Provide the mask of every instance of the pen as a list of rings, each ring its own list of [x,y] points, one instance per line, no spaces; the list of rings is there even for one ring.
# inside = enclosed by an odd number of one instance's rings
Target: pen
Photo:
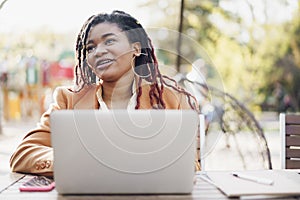
[[[253,176],[240,173],[232,172],[231,174],[236,177],[239,178],[244,179],[250,181],[251,181],[262,184],[269,185],[273,185],[274,181],[270,179],[262,178]]]

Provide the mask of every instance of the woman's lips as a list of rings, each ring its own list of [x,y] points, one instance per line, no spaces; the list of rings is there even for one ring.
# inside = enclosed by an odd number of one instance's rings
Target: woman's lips
[[[114,62],[114,60],[112,59],[102,59],[104,60],[100,60],[96,62],[96,69],[97,69],[101,70],[106,68]]]

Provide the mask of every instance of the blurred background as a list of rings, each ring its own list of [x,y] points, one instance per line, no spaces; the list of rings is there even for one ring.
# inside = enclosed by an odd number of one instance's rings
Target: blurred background
[[[261,116],[265,113],[273,113],[273,117],[282,112],[298,112],[300,107],[300,0],[294,0],[132,0],[126,2],[119,0],[106,1],[92,0],[78,1],[56,0],[47,1],[31,0],[22,1],[12,0],[0,0],[0,118],[0,128],[4,122],[15,122],[37,120],[52,100],[52,90],[59,85],[72,84],[74,63],[74,52],[75,38],[85,20],[94,13],[107,12],[117,9],[126,11],[138,19],[145,28],[149,28],[150,35],[153,26],[181,33],[193,43],[188,43],[183,39],[178,43],[179,34],[169,31],[163,32],[155,30],[152,36],[163,71],[173,76],[178,73],[187,74],[192,70],[192,62],[197,61],[202,62],[202,66],[207,66],[204,73],[207,84],[215,86],[221,83],[223,91],[230,94],[240,101],[243,105],[257,116]],[[271,129],[278,129],[271,124]],[[185,56],[178,57],[178,53]],[[168,49],[174,49],[173,53]]]
[[[181,31],[201,45],[217,70],[226,91],[232,94],[254,111],[274,111],[279,112],[289,110],[298,111],[300,104],[300,14],[299,0],[203,0],[199,1],[185,0]],[[2,0],[0,12],[0,57],[1,111],[3,120],[20,120],[37,116],[44,111],[51,98],[51,90],[58,85],[65,84],[71,84],[73,76],[74,58],[74,47],[76,35],[84,21],[92,14],[100,12],[109,12],[115,9],[121,9],[135,16],[146,27],[161,27],[173,30],[179,30],[181,1],[177,0],[132,0],[126,4],[121,1],[112,1],[106,2],[94,0],[89,0],[82,2],[72,2],[61,0],[44,1],[32,0],[21,1],[13,0]],[[160,62],[169,66],[176,66],[176,57],[158,51]],[[152,43],[162,45],[166,48],[175,44],[166,41],[162,38],[156,37]],[[208,71],[208,76],[212,74]]]

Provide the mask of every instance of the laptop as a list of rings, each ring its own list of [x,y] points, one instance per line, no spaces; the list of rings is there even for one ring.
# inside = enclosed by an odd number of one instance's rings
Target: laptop
[[[191,110],[115,110],[111,111],[91,110],[60,110],[54,112],[50,115],[52,144],[54,151],[54,177],[57,191],[61,194],[182,194],[191,193],[193,186],[193,181],[195,173],[195,158],[196,148],[195,144],[199,121],[197,113]]]

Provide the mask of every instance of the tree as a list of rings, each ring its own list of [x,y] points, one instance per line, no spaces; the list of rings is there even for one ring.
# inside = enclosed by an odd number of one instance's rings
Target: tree
[[[298,20],[289,21],[285,20],[279,21],[274,20],[276,13],[271,9],[278,6],[282,10],[288,9],[292,2],[283,0],[270,1],[266,0],[261,1],[239,0],[206,0],[198,1],[186,0],[184,6],[182,29],[183,34],[193,38],[202,46],[211,58],[213,64],[221,76],[226,89],[230,93],[253,108],[266,102],[272,91],[271,89],[276,81],[282,80],[284,71],[287,76],[292,76],[293,81],[283,82],[284,86],[290,85],[287,90],[292,93],[294,103],[299,101],[299,91],[296,92],[298,76],[295,70],[290,69],[292,65],[287,62],[291,63],[295,66],[299,66],[299,56],[297,56],[299,51],[299,31],[295,26]],[[165,16],[166,20],[160,20],[158,25],[176,29],[175,25],[179,16],[179,8],[176,13]],[[181,2],[171,1],[164,1],[164,5],[161,9],[165,14],[176,3],[178,9]],[[197,54],[198,49],[194,49],[182,43],[181,50],[183,55]],[[161,51],[160,56],[164,58],[164,61],[175,65],[174,61],[175,57],[164,55]],[[163,40],[159,40],[160,45],[165,47],[172,44],[171,39],[169,38]],[[149,1],[147,5],[148,6],[155,2],[155,8],[157,11],[157,1]],[[180,61],[182,65],[187,64],[184,59]],[[293,17],[299,19],[299,14]],[[170,18],[176,19],[171,22]]]
[[[295,15],[292,21],[285,23],[283,27],[286,31],[287,30],[285,35],[282,35],[282,38],[286,38],[284,44],[283,52],[280,56],[276,58],[275,63],[275,67],[274,71],[278,71],[277,74],[277,80],[280,81],[286,90],[290,98],[290,100],[292,111],[299,110],[300,106],[300,47],[300,0],[299,3],[298,11]]]

